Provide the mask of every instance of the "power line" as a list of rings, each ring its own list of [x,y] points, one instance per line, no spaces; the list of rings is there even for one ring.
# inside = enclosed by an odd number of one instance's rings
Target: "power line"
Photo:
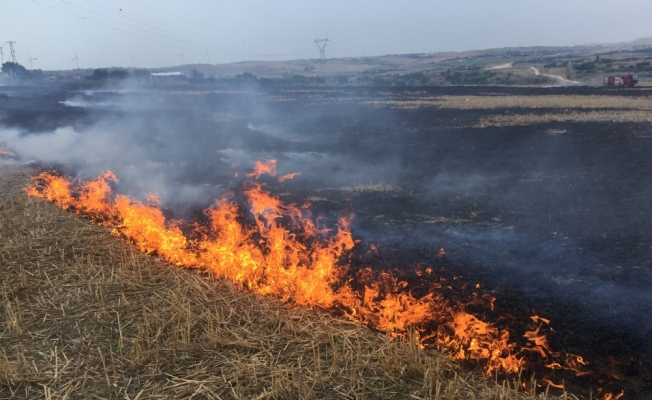
[[[204,50],[209,51],[204,46],[210,46],[211,50],[226,53],[235,53],[243,55],[254,55],[268,57],[284,57],[296,54],[295,53],[275,54],[265,54],[246,52],[217,46],[211,43],[199,41],[182,36],[170,31],[159,28],[139,20],[131,18],[99,5],[87,0],[85,2],[118,15],[124,18],[152,28],[164,32],[174,35],[174,37],[140,27],[109,17],[98,12],[87,9],[72,3],[66,0],[59,0],[62,2],[86,12],[94,14],[107,19],[153,35],[159,36],[169,40],[180,42],[194,47],[195,51],[199,47],[204,47]]]
[[[250,53],[241,51],[217,46],[211,43],[195,40],[171,31],[157,27],[140,20],[133,18],[127,16],[122,13],[117,12],[88,0],[84,0],[85,2],[129,20],[133,21],[151,28],[176,36],[203,46],[209,46],[214,48],[219,51],[227,52],[231,52],[243,54],[254,54]],[[124,23],[119,21],[117,22]]]
[[[212,44],[206,43],[211,47],[210,51],[206,47],[201,48],[193,43],[189,45],[182,45],[168,41],[154,38],[127,30],[83,16],[67,10],[44,3],[38,0],[31,0],[34,2],[43,6],[56,10],[74,17],[80,19],[111,29],[134,36],[183,49],[193,50],[199,52],[203,50],[206,52],[218,51],[225,52],[239,53],[243,55],[253,55],[261,57],[280,57],[295,56],[309,47],[309,46],[291,53],[279,54],[266,54],[246,52],[228,49],[222,49]],[[87,12],[92,13],[119,23],[131,26],[134,28],[173,40],[183,42],[183,41],[154,32],[140,28],[134,26],[102,15],[96,12],[90,11],[68,2],[64,0],[60,0],[66,4],[71,5]],[[90,5],[94,3],[87,1]],[[105,8],[97,5],[97,7]],[[198,43],[204,42],[194,41]],[[187,39],[185,42],[188,43]]]
[[[31,0],[34,2],[55,10],[60,11],[67,14],[75,17],[81,19],[91,22],[104,27],[132,35],[138,37],[146,39],[151,40],[164,44],[185,49],[190,49],[198,51],[200,50],[193,48],[181,46],[177,44],[164,41],[145,36],[132,32],[106,24],[97,21],[83,16],[81,16],[63,9],[49,5],[37,0]]]
[[[73,4],[65,0],[60,0],[61,2],[69,5],[79,9],[88,13],[94,14],[111,21],[123,24],[129,27],[146,33],[152,35],[158,36],[166,39],[175,41],[183,43],[187,46],[194,46],[193,50],[200,50],[200,47],[193,43],[189,43],[188,41],[178,39],[146,29],[121,21],[115,19],[101,14],[97,12],[86,9],[75,4]],[[152,40],[157,40],[146,36],[136,35]],[[176,45],[169,42],[163,42],[169,44]],[[129,32],[133,34],[133,32]]]
[[[134,25],[108,17],[97,12],[90,10],[84,8],[75,4],[73,4],[65,0],[60,0],[61,2],[69,5],[79,9],[88,13],[94,14],[114,22],[128,26],[134,29],[139,30],[148,34],[153,35],[159,36],[169,40],[172,40],[188,44],[192,46],[197,46],[193,43],[188,43],[187,41],[174,38],[160,33],[154,32],[150,30],[138,27]]]

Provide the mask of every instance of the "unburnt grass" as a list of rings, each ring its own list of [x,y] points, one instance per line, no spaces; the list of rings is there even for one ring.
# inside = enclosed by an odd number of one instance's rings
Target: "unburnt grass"
[[[469,126],[479,128],[501,126],[523,126],[541,124],[553,122],[652,122],[652,102],[649,98],[643,97],[610,96],[600,95],[583,96],[575,95],[515,96],[497,95],[473,96],[433,96],[425,94],[412,94],[406,97],[391,93],[386,95],[387,99],[366,101],[365,104],[372,107],[384,107],[409,110],[433,107],[445,109],[476,110],[501,110],[496,114],[490,114],[481,118],[474,124]],[[509,113],[510,108],[516,112]]]
[[[22,189],[29,181],[31,171],[15,170],[0,175],[0,364],[0,398],[57,399],[118,399],[255,399],[328,398],[373,399],[497,399],[556,398],[543,393],[523,395],[515,381],[496,382],[452,363],[446,355],[420,349],[414,338],[396,341],[359,325],[333,317],[322,311],[287,307],[275,300],[246,293],[204,272],[179,269],[142,254],[107,231],[44,201],[27,197]],[[561,398],[575,398],[565,393]]]

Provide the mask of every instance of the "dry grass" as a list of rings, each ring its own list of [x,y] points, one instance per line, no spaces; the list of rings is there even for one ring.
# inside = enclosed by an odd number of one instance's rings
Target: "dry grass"
[[[597,95],[591,96],[569,95],[523,96],[496,95],[478,96],[430,96],[423,93],[404,94],[386,93],[387,100],[380,100],[366,101],[365,104],[376,107],[387,107],[399,109],[415,109],[427,107],[462,109],[537,108],[580,109],[594,109],[598,108],[613,109],[648,110],[652,111],[652,98],[642,97],[608,96]]]
[[[143,255],[102,229],[43,201],[26,197],[21,189],[29,180],[29,172],[20,171],[0,178],[0,399],[16,398],[33,399],[300,399],[305,398],[368,399],[495,399],[544,398],[518,394],[513,381],[496,384],[457,366],[442,354],[421,351],[415,341],[392,341],[361,326],[332,317],[325,313],[287,307],[274,300],[240,292],[228,283],[198,273],[175,268]]]
[[[607,110],[603,111],[596,111],[586,112],[572,111],[560,113],[528,114],[502,115],[492,115],[481,119],[476,123],[475,127],[503,126],[515,126],[541,124],[552,122],[652,122],[652,111],[628,111]]]
[[[652,98],[643,97],[605,96],[552,95],[546,96],[507,96],[503,95],[473,96],[458,96],[438,97],[422,94],[398,95],[389,93],[386,100],[365,101],[365,104],[374,107],[387,107],[397,109],[417,109],[431,107],[453,109],[507,109],[511,108],[532,109],[533,114],[491,115],[478,120],[472,127],[511,126],[532,125],[553,122],[652,122]],[[536,113],[536,109],[547,109],[556,110],[541,114]]]
[[[383,192],[394,191],[395,187],[390,184],[378,183],[371,183],[367,184],[363,184],[359,183],[353,185],[340,187],[341,191],[354,193],[357,192]]]

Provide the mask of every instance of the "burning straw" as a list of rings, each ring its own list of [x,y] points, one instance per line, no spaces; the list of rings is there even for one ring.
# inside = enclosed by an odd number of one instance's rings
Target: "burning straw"
[[[0,374],[10,392],[35,390],[34,379],[46,394],[56,386],[59,394],[76,392],[90,385],[99,393],[98,381],[103,375],[106,390],[137,395],[137,390],[187,397],[191,390],[208,398],[219,398],[221,392],[238,397],[354,397],[385,398],[408,392],[420,398],[495,398],[502,391],[503,398],[516,398],[523,387],[535,395],[536,381],[494,387],[468,376],[463,378],[444,356],[427,356],[420,350],[424,345],[447,349],[454,359],[475,360],[488,372],[515,373],[525,366],[521,351],[537,352],[549,358],[553,356],[538,331],[528,332],[528,347],[520,350],[510,341],[509,334],[465,312],[460,305],[450,305],[433,290],[417,299],[406,284],[388,273],[373,274],[362,289],[355,289],[340,259],[354,244],[348,225],[350,218],[342,216],[334,233],[310,218],[307,208],[283,204],[253,180],[244,187],[253,221],[248,225],[239,223],[240,206],[224,198],[206,211],[210,224],[196,229],[188,239],[179,226],[166,221],[159,209],[110,192],[110,182],[116,179],[110,172],[91,182],[73,182],[47,172],[35,178],[28,192],[93,219],[100,224],[113,227],[112,235],[124,237],[145,253],[156,254],[174,265],[199,268],[224,280],[211,280],[159,265],[155,260],[136,254],[116,240],[108,240],[103,229],[91,227],[44,204],[15,197],[4,206],[2,231],[28,232],[30,241],[51,240],[36,246],[18,234],[0,253],[13,267],[3,294],[7,333],[14,336],[14,343],[2,355],[7,366]],[[362,327],[297,308],[287,309],[272,301],[239,292],[239,288],[276,297],[288,304],[340,310],[347,318],[406,339],[393,342],[365,332]],[[27,271],[21,255],[30,245],[38,257]],[[53,335],[54,348],[39,352],[49,335]],[[57,333],[41,328],[55,324]],[[31,346],[25,347],[25,335],[30,336]]]

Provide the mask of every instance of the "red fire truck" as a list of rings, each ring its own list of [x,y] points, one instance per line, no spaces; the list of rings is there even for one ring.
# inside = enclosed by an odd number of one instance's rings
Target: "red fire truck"
[[[634,75],[630,74],[626,74],[621,76],[605,76],[603,80],[603,84],[607,86],[615,87],[619,86],[634,87],[638,82],[638,76],[634,74]]]

